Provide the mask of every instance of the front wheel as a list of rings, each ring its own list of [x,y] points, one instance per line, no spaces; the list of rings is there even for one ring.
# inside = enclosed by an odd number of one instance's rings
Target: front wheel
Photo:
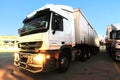
[[[61,54],[59,58],[59,62],[58,71],[61,73],[65,72],[69,67],[70,63],[70,58],[68,54]]]
[[[116,61],[120,61],[120,53],[118,52],[117,51],[114,55],[114,57]]]

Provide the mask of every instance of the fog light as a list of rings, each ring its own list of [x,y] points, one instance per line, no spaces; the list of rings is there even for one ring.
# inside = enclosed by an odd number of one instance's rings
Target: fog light
[[[37,54],[39,55],[35,55],[33,58],[33,64],[42,64],[45,60],[45,55],[43,54]]]
[[[50,55],[46,55],[46,59],[50,59]]]

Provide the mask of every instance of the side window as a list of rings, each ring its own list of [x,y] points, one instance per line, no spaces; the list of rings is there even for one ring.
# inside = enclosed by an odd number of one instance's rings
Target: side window
[[[110,39],[112,39],[112,32],[110,32]]]
[[[117,32],[113,31],[111,32],[110,33],[110,39],[115,39],[116,37],[116,33]]]
[[[53,17],[52,26],[52,30],[61,31],[63,31],[63,19],[60,15],[56,14],[54,14]]]

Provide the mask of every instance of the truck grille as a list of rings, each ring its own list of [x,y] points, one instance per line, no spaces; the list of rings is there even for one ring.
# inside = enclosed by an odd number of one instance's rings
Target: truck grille
[[[20,52],[38,52],[39,48],[41,48],[43,42],[41,41],[37,42],[29,42],[19,43],[18,46],[20,48]]]

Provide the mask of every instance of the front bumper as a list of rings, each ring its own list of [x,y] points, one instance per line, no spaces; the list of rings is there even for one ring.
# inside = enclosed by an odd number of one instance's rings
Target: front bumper
[[[43,70],[43,66],[41,65],[29,64],[19,61],[13,63],[20,68],[24,69],[33,73],[41,72]]]
[[[51,53],[49,60],[47,57],[46,59],[46,54],[41,54],[44,55],[42,59],[37,59],[39,60],[43,60],[38,62],[34,61],[37,60],[32,57],[36,56],[40,54],[33,54],[23,53],[25,54],[21,53],[14,53],[17,54],[14,58],[14,65],[18,66],[20,68],[24,69],[33,73],[44,72],[46,72],[56,69],[56,66],[57,62],[52,56],[52,55]]]

